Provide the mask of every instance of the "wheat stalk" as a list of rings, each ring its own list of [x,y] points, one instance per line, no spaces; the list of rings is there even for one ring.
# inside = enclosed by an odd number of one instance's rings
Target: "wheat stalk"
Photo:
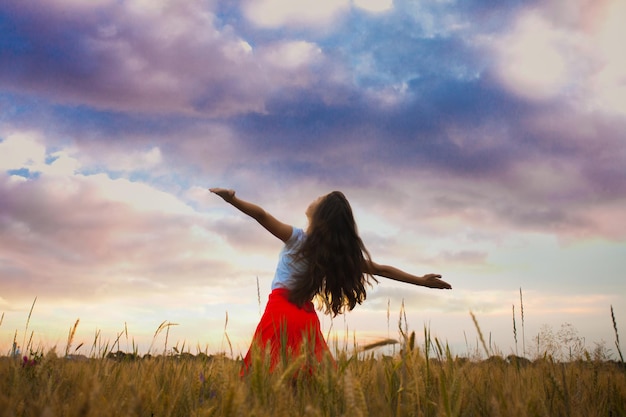
[[[165,319],[158,327],[155,332],[150,346],[148,350],[148,353],[152,352],[151,351],[157,336],[164,329],[166,329],[166,334],[165,345],[164,349],[166,354],[167,347],[167,343],[169,334],[169,327],[178,325],[177,323],[173,323],[169,322]],[[119,335],[118,338],[119,340]]]
[[[169,336],[169,329],[171,326],[175,326],[179,324],[175,323],[168,322],[166,326],[166,332],[164,348],[164,355],[168,354],[167,353],[167,347]]]
[[[610,308],[611,312],[611,316],[614,330],[616,339],[615,344],[622,363],[624,363],[624,360],[620,347],[619,337],[617,325],[614,313],[613,307],[611,304]]]
[[[224,339],[227,341],[229,348],[231,356],[232,359],[233,355],[233,350],[231,342],[227,332],[227,327],[229,318],[228,317],[228,311],[225,312],[225,317],[224,332],[222,342],[222,350],[224,350],[223,346],[224,340]]]
[[[262,315],[261,299],[260,290],[259,278],[257,274],[256,279],[257,294],[257,298],[259,309],[259,315]]]
[[[13,342],[13,346],[12,355],[16,355],[17,353],[17,349],[18,347],[16,342],[17,336],[17,329],[14,334]]]
[[[128,342],[128,331],[127,322],[125,322],[124,325],[125,329],[124,330],[126,341],[126,351],[128,352],[129,347]]]
[[[522,318],[522,356],[523,354],[526,358],[526,334],[524,331],[524,301],[522,298],[522,287],[520,287],[519,292],[519,301]]]
[[[32,352],[32,340],[34,335],[34,331],[31,331],[31,335],[30,336],[27,345],[26,343],[26,348],[24,352]]]
[[[389,339],[390,335],[390,299],[388,298],[387,306],[387,310],[386,314],[387,320],[388,334],[387,336]]]
[[[512,307],[513,327],[513,332],[515,344],[516,355],[518,355],[518,344],[516,327],[515,312],[515,307],[513,303]]]
[[[405,342],[407,342],[406,341],[408,337],[408,325],[406,317],[406,313],[404,300],[403,298],[401,305],[400,311],[399,313],[398,328],[401,335]],[[404,318],[404,330],[402,324]]]
[[[489,358],[490,354],[484,339],[483,336],[482,332],[479,326],[476,318],[474,314],[470,311],[471,316],[478,333],[480,341],[487,356]]]
[[[36,302],[37,298],[36,296],[31,306],[27,319],[25,329],[24,337],[23,341],[22,346],[25,346],[26,344],[26,336],[28,332],[28,328],[31,317],[34,307],[34,306]],[[31,335],[31,339],[32,341],[32,337]]]
[[[73,327],[70,327],[67,342],[65,353],[66,358],[69,354],[70,348],[72,344],[78,324],[80,319],[77,319]]]
[[[96,348],[98,344],[98,341],[100,337],[100,330],[98,329],[97,328],[95,333],[94,340],[92,347],[90,351],[90,357],[94,356],[95,357]]]
[[[365,345],[360,348],[359,351],[362,352],[374,349],[380,347],[390,345],[394,345],[399,343],[397,339],[387,338],[382,340]]]

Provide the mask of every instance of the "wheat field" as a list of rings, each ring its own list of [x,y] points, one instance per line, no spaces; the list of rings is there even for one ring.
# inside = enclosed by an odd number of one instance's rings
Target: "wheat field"
[[[170,323],[164,321],[155,332],[155,338],[164,331],[166,335],[162,355],[154,356],[119,351],[119,340],[105,343],[96,335],[89,357],[74,354],[83,344],[71,349],[78,321],[71,327],[64,353],[58,353],[56,347],[47,351],[32,344],[32,333],[25,350],[27,354],[0,356],[0,417],[113,416],[295,416],[328,417],[480,416],[553,417],[626,417],[626,368],[620,346],[616,320],[611,305],[611,318],[615,332],[615,345],[619,360],[609,357],[605,348],[588,352],[568,328],[560,344],[569,351],[565,355],[554,349],[560,341],[551,334],[541,334],[542,345],[532,360],[512,355],[505,358],[485,341],[476,317],[471,313],[478,335],[476,352],[462,357],[452,354],[448,345],[430,336],[430,329],[425,327],[420,344],[400,313],[399,340],[387,339],[351,350],[333,343],[334,355],[314,369],[307,365],[305,355],[280,363],[270,373],[268,359],[255,352],[252,369],[247,375],[241,376],[241,362],[224,354],[210,355],[205,352],[191,354],[186,346],[168,348],[167,336]],[[382,354],[380,348],[393,344],[393,354]],[[514,313],[513,330],[518,343]],[[26,334],[32,312],[32,306],[26,324]]]
[[[626,372],[622,362],[584,359],[563,363],[547,357],[532,362],[521,358],[493,356],[484,361],[452,357],[448,349],[437,342],[416,347],[413,332],[394,356],[377,355],[372,351],[350,356],[346,351],[337,353],[335,365],[324,366],[312,374],[306,372],[294,373],[299,367],[298,361],[281,366],[270,372],[260,356],[255,361],[255,367],[248,376],[240,377],[240,361],[221,356],[181,354],[144,358],[133,355],[108,355],[102,358],[60,357],[53,351],[29,359],[0,357],[0,416],[325,416],[570,416],[626,416]]]

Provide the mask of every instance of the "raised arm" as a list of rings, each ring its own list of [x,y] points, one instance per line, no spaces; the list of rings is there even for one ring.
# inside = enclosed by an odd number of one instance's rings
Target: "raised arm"
[[[416,285],[439,289],[452,289],[451,285],[441,279],[441,275],[437,274],[427,274],[423,276],[419,276],[413,275],[390,265],[380,265],[372,261],[367,261],[364,272],[398,281]]]
[[[293,230],[292,226],[281,222],[267,212],[261,207],[257,205],[240,199],[235,195],[235,191],[230,189],[216,188],[210,188],[209,191],[219,196],[227,202],[245,214],[253,218],[274,236],[285,242],[291,237]]]

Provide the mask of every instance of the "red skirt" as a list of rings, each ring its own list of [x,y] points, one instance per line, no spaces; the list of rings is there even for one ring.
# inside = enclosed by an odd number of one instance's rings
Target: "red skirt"
[[[333,363],[333,358],[321,332],[320,323],[312,302],[308,302],[301,309],[288,300],[288,289],[278,288],[271,292],[264,312],[254,334],[253,341],[244,359],[242,374],[247,373],[252,365],[254,355],[259,354],[261,358],[266,358],[269,352],[270,370],[274,369],[276,365],[282,361],[285,366],[301,355],[305,355],[306,359],[304,367],[308,367],[310,371],[313,365],[322,363],[325,357]]]

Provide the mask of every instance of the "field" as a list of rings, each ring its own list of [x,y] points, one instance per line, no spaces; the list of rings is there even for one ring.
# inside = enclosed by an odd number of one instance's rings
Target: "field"
[[[422,342],[417,344],[415,331],[410,332],[402,311],[398,325],[399,340],[389,339],[349,350],[331,342],[334,357],[313,369],[304,365],[307,357],[302,355],[293,360],[283,360],[271,373],[266,358],[258,354],[254,356],[251,373],[240,376],[241,362],[224,354],[210,355],[206,352],[190,353],[188,348],[175,346],[168,349],[167,337],[170,324],[164,321],[155,333],[155,341],[160,332],[166,335],[162,354],[155,356],[119,351],[119,337],[113,344],[105,343],[96,335],[89,357],[74,354],[81,345],[71,350],[78,321],[70,330],[64,353],[59,354],[55,347],[44,353],[43,347],[32,347],[32,333],[26,348],[27,354],[0,356],[0,417],[113,416],[306,416],[314,417],[409,416],[621,417],[626,415],[626,368],[620,346],[616,320],[611,305],[611,317],[615,333],[615,345],[619,360],[613,360],[613,353],[601,344],[590,353],[573,330],[565,325],[557,335],[549,331],[539,334],[533,360],[511,355],[506,358],[485,341],[475,316],[471,313],[478,335],[476,351],[463,357],[453,355],[447,345],[430,336],[430,329],[424,328]],[[383,355],[380,348],[393,344],[393,354]],[[513,327],[517,344],[515,317]]]
[[[415,347],[415,333],[409,334],[393,356],[375,355],[373,350],[350,356],[346,351],[336,353],[336,366],[324,366],[312,374],[302,372],[294,377],[301,364],[297,361],[269,372],[260,357],[254,370],[244,378],[239,375],[240,362],[223,356],[180,354],[143,358],[133,355],[111,354],[100,358],[58,357],[55,351],[37,354],[28,359],[0,357],[0,416],[312,416],[565,416],[626,416],[626,373],[623,362],[594,360],[589,357],[564,363],[545,357],[531,362],[523,358],[494,356],[484,360],[452,357],[448,349],[436,340],[433,344],[425,331],[425,344]]]

